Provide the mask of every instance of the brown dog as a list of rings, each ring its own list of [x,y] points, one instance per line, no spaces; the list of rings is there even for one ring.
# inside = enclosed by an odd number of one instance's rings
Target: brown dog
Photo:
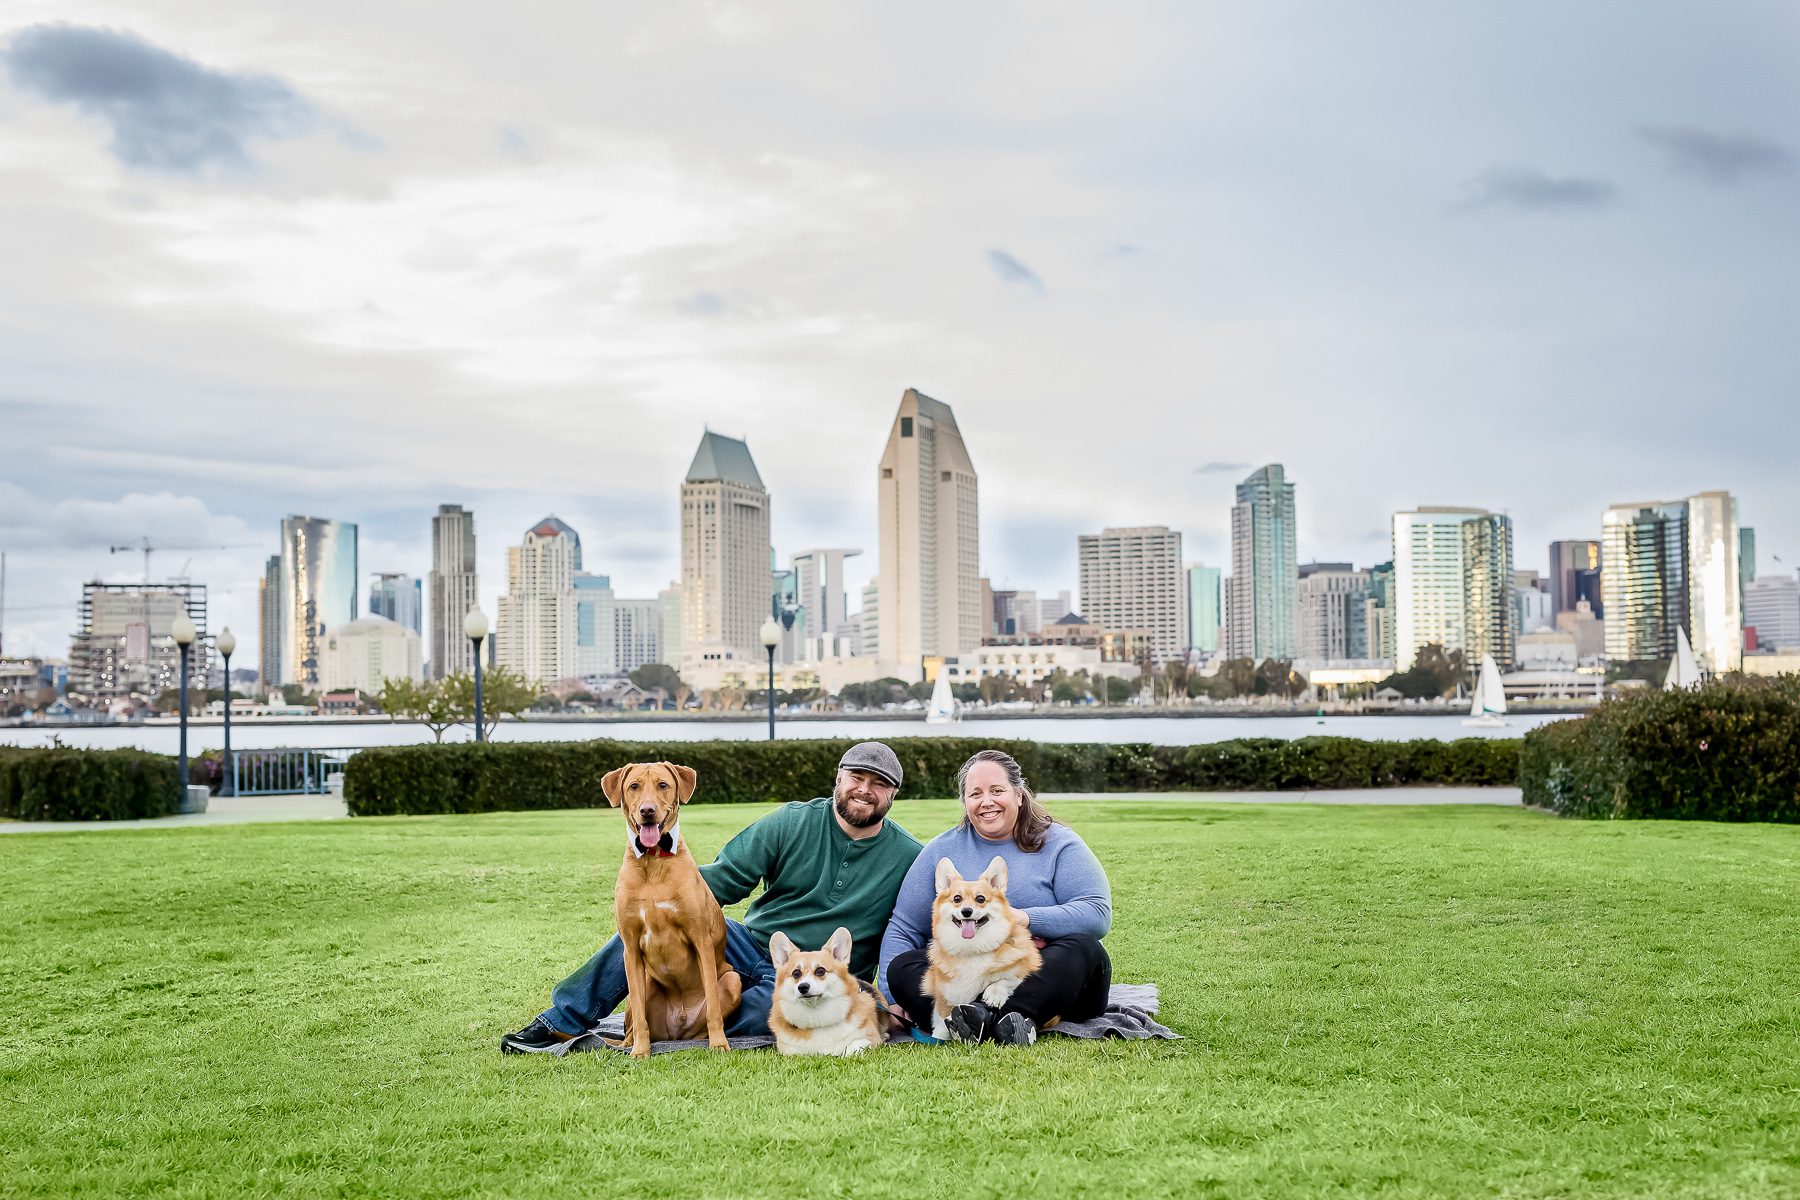
[[[630,764],[605,774],[601,786],[611,806],[623,808],[630,835],[615,889],[615,918],[622,945],[629,992],[625,1037],[635,1058],[648,1057],[652,1040],[696,1039],[703,1029],[712,1049],[727,1049],[724,1021],[740,1004],[742,983],[724,956],[726,926],[721,907],[707,887],[685,842],[674,832],[679,807],[693,795],[697,773],[687,766],[663,762]]]

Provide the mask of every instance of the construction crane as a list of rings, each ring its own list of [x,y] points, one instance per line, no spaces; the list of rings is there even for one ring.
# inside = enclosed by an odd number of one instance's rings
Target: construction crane
[[[161,551],[213,551],[258,548],[253,544],[208,545],[190,544],[167,544],[153,545],[147,536],[142,536],[137,545],[109,545],[109,553],[114,554],[122,552],[141,552],[144,557],[144,583],[151,583],[151,557],[153,553]]]

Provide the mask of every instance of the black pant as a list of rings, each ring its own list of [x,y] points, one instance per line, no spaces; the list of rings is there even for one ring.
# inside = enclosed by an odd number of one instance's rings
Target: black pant
[[[1111,976],[1110,960],[1098,937],[1082,934],[1048,940],[1041,951],[1042,967],[1021,982],[1000,1013],[1020,1012],[1040,1027],[1053,1017],[1071,1020],[1089,1020],[1101,1014],[1107,1006]],[[924,976],[929,965],[928,950],[922,948],[901,953],[888,963],[887,982],[896,1000],[925,1032],[932,1030],[933,999],[923,992]]]

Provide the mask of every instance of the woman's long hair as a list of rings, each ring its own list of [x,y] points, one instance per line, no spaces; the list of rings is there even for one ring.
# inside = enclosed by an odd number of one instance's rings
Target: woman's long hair
[[[1020,766],[1013,757],[1000,750],[988,749],[973,754],[960,768],[957,778],[957,792],[959,801],[964,797],[967,777],[975,765],[986,762],[998,764],[1005,771],[1009,785],[1021,796],[1013,838],[1021,850],[1032,854],[1042,848],[1049,828],[1054,822],[1049,813],[1039,804],[1024,778]],[[969,829],[971,825],[966,809],[961,826]]]

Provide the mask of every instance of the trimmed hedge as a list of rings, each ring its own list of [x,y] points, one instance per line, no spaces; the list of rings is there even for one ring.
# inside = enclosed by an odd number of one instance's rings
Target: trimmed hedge
[[[63,747],[41,748],[0,747],[0,816],[29,820],[111,820],[159,817],[175,814],[180,803],[177,762],[172,758],[131,749],[91,750]]]
[[[1181,747],[1140,744],[1062,744],[968,738],[886,738],[905,768],[902,798],[953,796],[957,769],[976,750],[993,747],[1017,757],[1034,789],[1041,792],[1237,791],[1448,785],[1510,786],[1518,775],[1518,741],[1489,739],[1389,742],[1348,738],[1250,739]],[[599,739],[578,742],[430,744],[364,749],[351,758],[345,772],[344,793],[351,815],[465,813],[605,806],[599,783],[605,772],[628,762],[670,760],[692,765],[700,776],[695,802],[768,802],[811,798],[827,792],[848,740],[627,742]]]
[[[1607,702],[1579,719],[1553,723],[1527,733],[1520,751],[1520,780],[1525,803],[1580,818],[1642,818],[1800,822],[1800,676],[1769,679],[1734,677],[1691,690],[1649,690]]]

